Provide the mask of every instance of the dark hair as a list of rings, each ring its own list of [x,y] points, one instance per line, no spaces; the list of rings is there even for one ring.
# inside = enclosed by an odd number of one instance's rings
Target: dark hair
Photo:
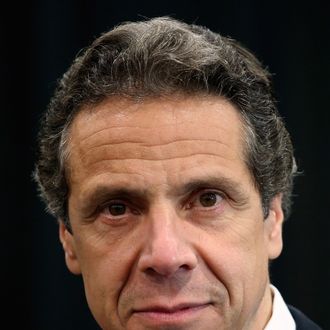
[[[60,81],[41,123],[39,138],[39,155],[34,176],[39,186],[40,192],[47,205],[48,211],[63,220],[67,219],[67,209],[68,187],[65,164],[69,153],[68,142],[70,125],[76,114],[83,106],[96,104],[111,96],[118,96],[134,99],[173,95],[179,93],[186,95],[204,94],[224,97],[234,104],[239,111],[244,122],[246,147],[245,152],[245,160],[260,193],[265,217],[268,213],[269,205],[272,198],[279,193],[283,194],[282,205],[285,215],[289,214],[293,179],[296,169],[290,137],[277,110],[269,74],[251,52],[232,39],[221,36],[201,26],[191,25],[166,17],[139,22],[130,22],[122,24],[98,38],[78,56]]]

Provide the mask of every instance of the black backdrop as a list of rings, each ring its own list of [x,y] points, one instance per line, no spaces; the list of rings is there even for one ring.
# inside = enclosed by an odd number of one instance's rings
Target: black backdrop
[[[39,118],[53,91],[56,81],[65,71],[78,50],[90,43],[94,37],[121,21],[166,15],[207,26],[214,30],[238,39],[252,50],[273,71],[280,110],[286,121],[294,142],[297,161],[303,175],[297,180],[293,213],[284,228],[284,251],[280,258],[271,265],[272,282],[282,291],[286,301],[300,308],[326,329],[330,329],[329,304],[328,299],[330,295],[329,246],[330,218],[328,209],[330,202],[329,186],[330,182],[329,111],[330,83],[330,39],[329,6],[326,1],[302,1],[282,3],[278,1],[172,1],[157,2],[153,1],[61,1],[42,0],[23,3],[12,1],[0,10],[1,34],[1,119],[2,135],[1,166],[3,178],[1,197],[2,206],[0,251],[1,263],[1,281],[2,323],[8,321],[11,329],[57,330],[62,329],[97,329],[86,306],[81,279],[72,275],[66,270],[57,235],[56,221],[44,213],[44,207],[36,196],[36,189],[31,179],[35,149],[35,141]]]

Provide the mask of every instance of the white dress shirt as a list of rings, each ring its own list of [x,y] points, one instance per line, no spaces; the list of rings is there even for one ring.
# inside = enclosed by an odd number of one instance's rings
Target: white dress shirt
[[[271,284],[271,288],[273,295],[272,315],[266,326],[263,330],[296,330],[296,326],[293,318],[290,312],[279,291]]]

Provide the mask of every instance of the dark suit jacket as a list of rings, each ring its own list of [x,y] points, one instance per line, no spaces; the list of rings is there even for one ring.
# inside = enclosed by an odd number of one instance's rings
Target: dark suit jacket
[[[295,321],[296,325],[296,330],[322,330],[319,326],[312,321],[305,315],[300,311],[294,307],[289,305],[288,306],[288,307]]]

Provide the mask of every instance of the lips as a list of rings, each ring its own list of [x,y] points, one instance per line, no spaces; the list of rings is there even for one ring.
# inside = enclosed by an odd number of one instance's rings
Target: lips
[[[157,323],[172,323],[185,322],[192,319],[196,318],[202,311],[211,306],[211,303],[183,303],[175,305],[171,306],[157,305],[152,305],[140,308],[133,311],[133,315],[137,317],[141,318],[148,322]]]

